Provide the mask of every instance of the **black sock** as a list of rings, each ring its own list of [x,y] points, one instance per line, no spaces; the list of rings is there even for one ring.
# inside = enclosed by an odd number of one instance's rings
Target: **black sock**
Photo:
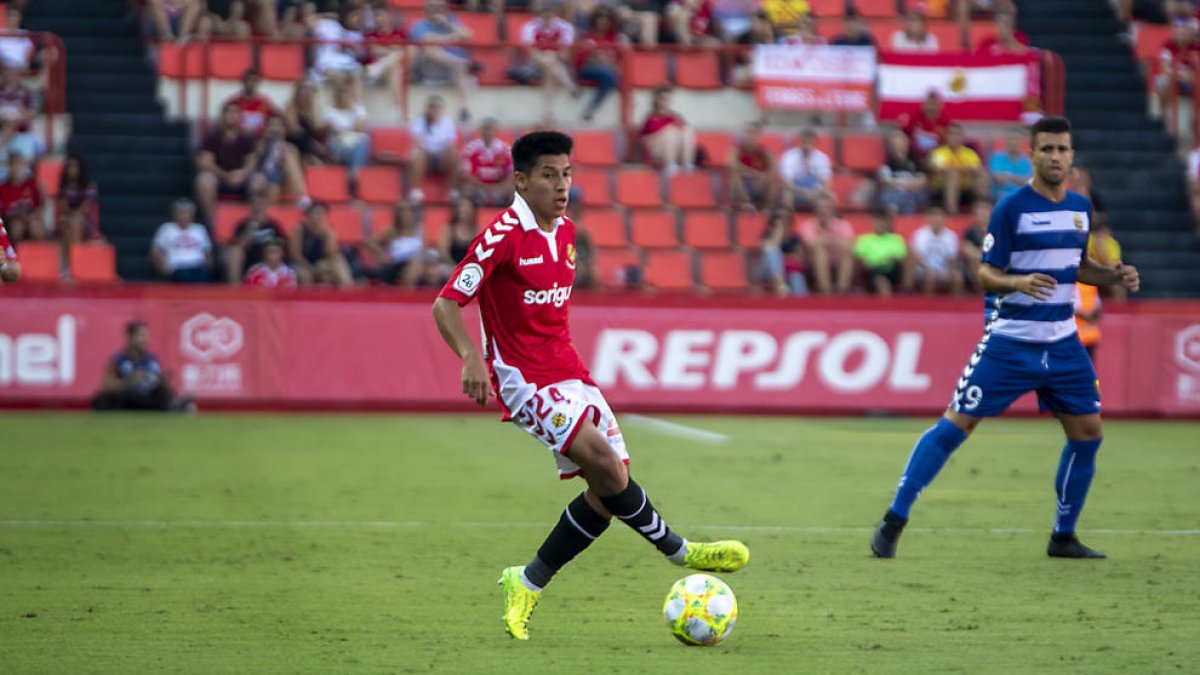
[[[665,555],[670,556],[678,553],[683,543],[683,539],[669,528],[649,500],[643,489],[630,477],[626,490],[618,494],[599,498],[603,505],[611,513],[640,534]]]
[[[586,548],[607,529],[610,520],[592,509],[582,493],[567,506],[559,520],[534,557],[524,570],[525,579],[530,583],[539,587],[545,587],[558,571]]]

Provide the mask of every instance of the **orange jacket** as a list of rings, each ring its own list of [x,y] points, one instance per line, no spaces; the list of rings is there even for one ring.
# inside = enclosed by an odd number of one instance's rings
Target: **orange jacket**
[[[1075,303],[1075,319],[1080,340],[1085,347],[1093,346],[1099,343],[1101,336],[1099,325],[1099,314],[1101,302],[1098,290],[1095,286],[1077,283],[1076,288],[1077,292]]]

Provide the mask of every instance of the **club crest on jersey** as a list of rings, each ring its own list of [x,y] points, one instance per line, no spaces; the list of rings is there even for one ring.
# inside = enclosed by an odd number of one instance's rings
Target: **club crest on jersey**
[[[1081,214],[1074,214],[1074,225],[1077,230],[1082,230],[1084,226],[1083,220]]]
[[[475,294],[483,277],[483,271],[481,266],[476,263],[469,263],[463,267],[454,283],[455,289],[470,297]]]
[[[575,247],[573,243],[568,243],[566,249],[566,263],[569,269],[575,269],[576,253]]]

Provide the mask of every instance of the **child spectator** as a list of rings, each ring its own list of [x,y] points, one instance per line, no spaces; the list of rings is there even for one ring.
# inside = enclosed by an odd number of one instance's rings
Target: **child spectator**
[[[832,164],[831,158],[816,146],[817,135],[813,129],[806,129],[799,133],[799,145],[784,152],[780,162],[780,172],[784,188],[784,201],[789,207],[801,210],[809,210],[813,208],[818,197],[822,195],[831,194]]]
[[[837,216],[834,199],[824,194],[817,197],[815,217],[810,218],[801,226],[800,235],[807,249],[817,292],[824,294],[836,293],[841,294],[849,292],[853,278],[855,263],[854,253],[855,235],[852,224]]]
[[[173,211],[174,220],[161,224],[153,239],[150,256],[156,270],[162,278],[179,283],[203,283],[208,281],[212,264],[212,242],[206,227],[195,221],[196,207],[190,200],[182,199],[175,203]]]
[[[460,171],[462,196],[481,205],[494,206],[507,206],[513,200],[513,167],[510,146],[495,135],[498,124],[494,118],[486,118],[481,125],[479,137],[468,142],[462,149],[462,165]]]
[[[21,72],[13,68],[5,67],[0,69],[0,155],[16,152],[31,160],[36,159],[44,150],[44,144],[40,138],[31,131],[31,124],[36,115],[32,94],[21,82]],[[0,164],[0,172],[7,170],[5,164]],[[0,180],[4,179],[4,174],[0,173]]]
[[[773,205],[778,201],[779,179],[775,160],[761,141],[763,124],[756,121],[747,124],[734,148],[732,148],[726,162],[733,205],[751,211]]]
[[[56,198],[57,224],[58,235],[64,245],[100,240],[99,219],[98,189],[95,182],[90,179],[87,170],[78,156],[68,156],[62,166],[59,182],[59,192]]]
[[[963,278],[959,263],[959,237],[945,225],[945,212],[941,207],[933,206],[927,211],[928,223],[914,232],[911,242],[911,277],[907,286],[911,289],[913,282],[920,282],[924,295],[932,295],[940,288],[948,288],[953,295],[960,295],[963,290]]]
[[[791,295],[803,296],[809,293],[804,273],[805,265],[804,247],[800,237],[793,227],[793,212],[786,208],[776,208],[770,214],[767,227],[763,234],[761,244],[761,257],[759,269],[760,281],[780,297]]]
[[[226,104],[223,108],[218,127],[208,134],[203,140],[197,160],[196,195],[203,213],[210,218],[214,215],[218,195],[243,197],[268,187],[264,176],[256,171],[255,140],[241,131],[240,122],[240,111],[236,105]]]
[[[670,86],[664,85],[654,89],[651,109],[644,121],[640,133],[645,152],[651,162],[662,167],[665,174],[670,175],[682,168],[688,171],[694,169],[696,152],[695,131],[680,114],[671,109],[673,90]]]
[[[879,187],[879,201],[881,205],[897,214],[910,215],[923,210],[928,202],[928,177],[911,158],[909,138],[902,130],[892,130],[888,135],[885,162],[876,174]]]
[[[424,113],[414,119],[410,126],[414,144],[409,170],[410,201],[415,205],[420,205],[424,199],[424,193],[421,187],[427,171],[444,174],[452,186],[456,183],[458,166],[460,162],[456,149],[458,138],[458,131],[454,123],[445,113],[445,100],[440,96],[435,95],[429,98]]]
[[[891,37],[890,46],[892,51],[899,52],[933,53],[939,51],[940,47],[937,37],[928,31],[927,21],[924,12],[917,8],[910,8],[905,15],[902,29],[895,31]]]
[[[972,211],[972,217],[963,232],[960,247],[966,280],[972,288],[979,291],[983,290],[978,277],[979,266],[982,258],[984,244],[990,219],[993,203],[985,198],[977,201],[974,205]]]
[[[311,80],[304,78],[295,83],[292,96],[282,113],[288,142],[296,147],[300,153],[302,161],[309,164],[325,162],[331,160],[326,145],[328,128],[318,100],[316,86]]]
[[[335,85],[333,105],[325,109],[324,121],[328,132],[328,149],[333,161],[347,166],[352,191],[356,187],[359,170],[366,165],[370,157],[370,140],[366,130],[366,109],[356,98],[351,83],[340,82]]]
[[[271,241],[283,239],[285,234],[279,222],[270,216],[268,210],[269,201],[265,195],[257,194],[251,197],[249,215],[237,224],[232,240],[225,249],[224,254],[226,281],[231,284],[238,284],[243,278],[243,271],[263,261],[265,244]]]
[[[410,31],[411,40],[425,44],[420,47],[416,72],[419,79],[427,84],[447,79],[455,86],[461,99],[460,120],[466,122],[469,118],[470,98],[475,85],[473,73],[478,68],[471,60],[465,48],[458,46],[472,39],[473,32],[448,10],[445,0],[426,0],[426,16],[414,24]]]
[[[620,50],[628,44],[628,38],[619,32],[616,12],[608,6],[598,6],[588,19],[587,30],[577,44],[575,55],[575,72],[580,83],[594,85],[596,89],[583,114],[583,121],[591,122],[596,112],[610,93],[620,88]]]
[[[555,102],[558,92],[564,89],[575,91],[576,87],[567,62],[569,51],[575,40],[574,26],[558,15],[559,5],[555,2],[544,0],[538,14],[521,27],[520,43],[524,48],[526,58],[536,67],[542,85],[543,101],[543,117],[548,121],[552,120]]]
[[[933,175],[933,200],[941,204],[947,213],[959,213],[960,209],[969,206],[986,191],[986,174],[983,170],[982,161],[974,150],[964,144],[964,136],[962,126],[953,123],[948,130],[946,144],[936,149],[929,157],[929,165]]]
[[[254,264],[247,271],[244,282],[246,286],[276,289],[295,289],[298,284],[297,276],[294,270],[284,262],[284,241],[279,238],[272,238],[262,244],[262,261]]]
[[[18,153],[10,152],[7,158],[7,177],[0,184],[0,218],[6,223],[10,240],[17,243],[29,240],[41,240],[45,238],[44,225],[44,210],[45,199],[41,188],[25,157]]]
[[[246,70],[242,77],[242,91],[227,100],[223,105],[231,105],[236,106],[239,112],[239,125],[243,133],[255,138],[259,137],[265,132],[267,120],[275,116],[279,116],[279,112],[269,98],[259,92],[258,88],[261,82],[261,77],[257,69],[253,68]]]
[[[1029,156],[1021,149],[1026,137],[1022,129],[1012,129],[1005,136],[1005,148],[992,154],[988,166],[992,184],[992,198],[997,201],[1018,189],[1033,177],[1033,167]]]
[[[873,213],[873,231],[858,236],[854,248],[854,254],[863,268],[867,282],[868,290],[882,297],[890,296],[895,288],[901,285],[907,250],[903,237],[893,232],[891,211],[883,207]]]
[[[288,240],[288,258],[296,271],[300,282],[305,285],[315,283],[330,284],[344,288],[353,286],[353,277],[348,263],[339,248],[335,233],[327,223],[328,207],[324,203],[314,202],[307,207],[300,227],[293,228]]]
[[[367,242],[367,248],[374,256],[381,269],[376,275],[387,284],[415,288],[424,275],[425,246],[411,208],[407,203],[401,202],[393,206],[392,225]]]

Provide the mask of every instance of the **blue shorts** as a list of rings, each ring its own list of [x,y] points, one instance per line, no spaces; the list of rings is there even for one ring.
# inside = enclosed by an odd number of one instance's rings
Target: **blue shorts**
[[[1018,398],[1031,391],[1037,392],[1040,410],[1075,415],[1095,414],[1100,412],[1100,387],[1092,362],[1076,335],[1051,343],[1037,343],[1025,342],[999,335],[986,334],[971,358],[958,382],[951,408],[957,412],[976,417],[993,417],[1001,414]]]

